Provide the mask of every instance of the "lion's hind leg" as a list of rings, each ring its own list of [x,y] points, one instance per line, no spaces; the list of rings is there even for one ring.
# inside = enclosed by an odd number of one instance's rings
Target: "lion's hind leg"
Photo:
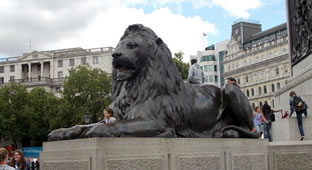
[[[240,89],[240,88],[232,84],[227,84],[222,93],[223,97],[223,101],[225,104],[224,106],[228,113],[226,116],[230,118],[231,122],[229,122],[230,125],[234,125],[245,128],[251,130],[253,126],[253,114],[252,109],[248,100],[248,99]]]

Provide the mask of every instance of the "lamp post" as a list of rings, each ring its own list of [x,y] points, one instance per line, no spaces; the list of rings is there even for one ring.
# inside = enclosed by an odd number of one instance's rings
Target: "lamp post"
[[[89,124],[90,120],[89,116],[89,112],[86,112],[85,116],[84,117],[85,124]]]

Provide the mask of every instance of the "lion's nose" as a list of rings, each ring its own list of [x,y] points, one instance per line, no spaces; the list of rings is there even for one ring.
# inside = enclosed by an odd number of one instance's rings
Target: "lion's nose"
[[[117,58],[121,56],[122,54],[118,52],[115,52],[111,55],[115,58]]]

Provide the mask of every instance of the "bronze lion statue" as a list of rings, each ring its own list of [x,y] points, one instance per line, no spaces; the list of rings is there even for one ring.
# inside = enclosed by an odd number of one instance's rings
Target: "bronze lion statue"
[[[110,106],[118,120],[115,123],[109,124],[98,123],[86,125],[78,125],[71,128],[64,128],[55,130],[50,133],[48,137],[49,141],[91,137],[120,137],[124,136],[145,137],[226,137],[237,138],[242,137],[253,138],[257,138],[258,134],[250,131],[253,127],[253,120],[252,109],[246,97],[237,86],[228,83],[223,90],[214,86],[208,85],[195,85],[184,83],[172,59],[171,53],[166,44],[149,28],[139,24],[135,24],[128,27],[125,31],[112,55],[113,57],[113,78],[112,101]]]

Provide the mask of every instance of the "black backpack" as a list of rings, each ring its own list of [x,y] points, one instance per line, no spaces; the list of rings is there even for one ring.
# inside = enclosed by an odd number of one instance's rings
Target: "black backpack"
[[[295,111],[299,111],[304,109],[305,108],[305,104],[303,100],[299,97],[297,96],[295,96],[293,101],[294,103],[294,105]]]

